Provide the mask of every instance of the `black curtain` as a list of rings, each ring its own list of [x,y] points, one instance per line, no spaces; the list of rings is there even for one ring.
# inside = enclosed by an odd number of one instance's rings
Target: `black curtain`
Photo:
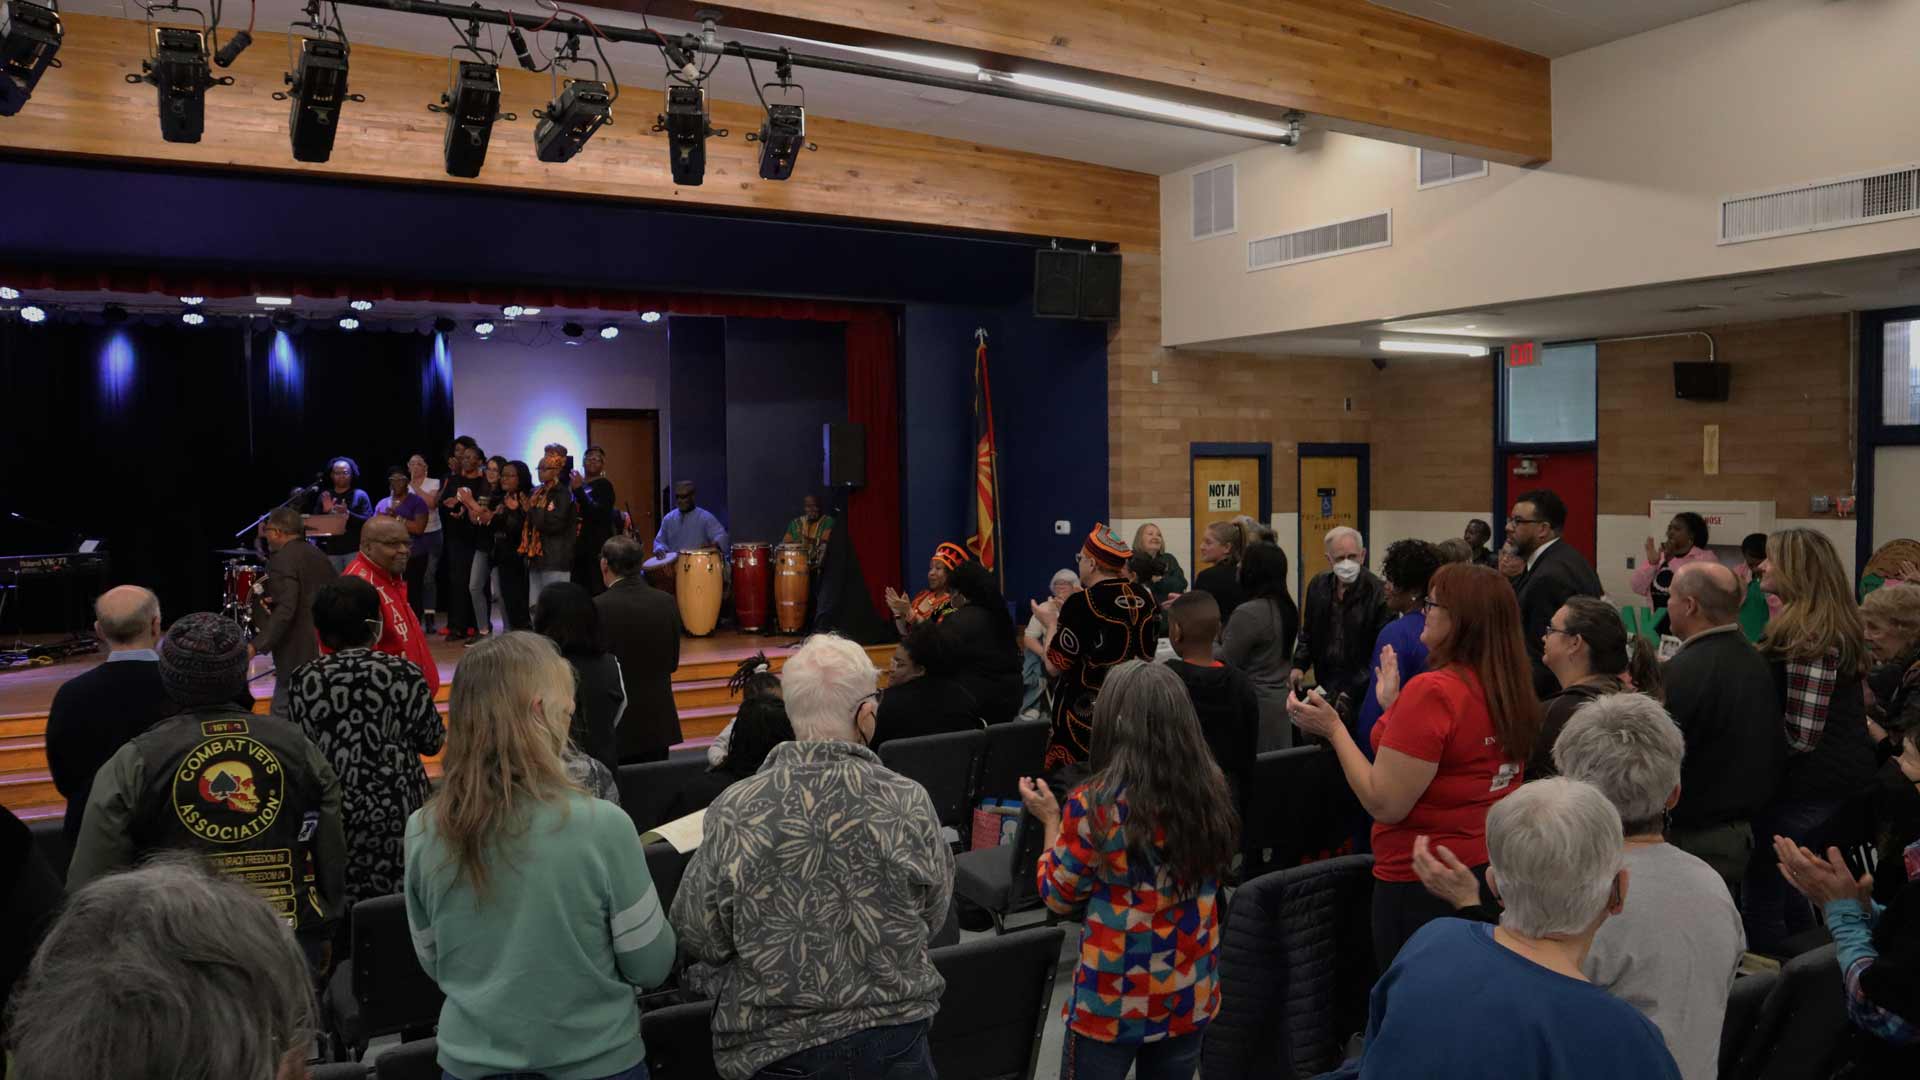
[[[102,539],[111,558],[109,584],[138,583],[159,593],[168,622],[189,611],[217,609],[221,601],[220,548],[243,546],[233,535],[315,476],[335,454],[352,456],[366,473],[361,484],[376,501],[385,493],[384,469],[420,451],[439,472],[453,433],[450,366],[437,335],[319,330],[298,334],[236,328],[192,328],[170,321],[103,326],[0,324],[0,459],[8,463],[0,499],[0,554],[71,550],[79,537]],[[0,622],[0,633],[64,628],[68,620],[57,585],[22,589]]]

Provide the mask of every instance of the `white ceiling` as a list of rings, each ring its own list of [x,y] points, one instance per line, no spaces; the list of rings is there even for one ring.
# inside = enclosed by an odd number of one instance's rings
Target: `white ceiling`
[[[823,116],[1160,175],[1261,145],[1258,141],[1225,134],[904,83],[799,68],[795,80],[805,87],[808,111]],[[351,42],[443,56],[457,37],[445,20],[342,5],[339,10]],[[623,86],[663,87],[665,66],[656,48],[634,44],[612,44],[606,49]],[[743,60],[724,58],[707,85],[712,98],[742,103],[757,101]],[[899,66],[821,44],[797,44],[791,39],[731,30],[721,25],[721,37],[745,43]],[[303,9],[305,0],[258,0],[257,29],[284,31]],[[64,11],[129,18],[142,17],[133,0],[63,0]],[[596,22],[638,28],[641,19],[632,13],[584,5],[572,6]],[[223,21],[229,30],[245,25],[246,11],[241,0],[227,0]],[[699,30],[692,24],[656,18],[650,24],[670,36]],[[505,64],[515,63],[503,34],[494,34]],[[535,9],[532,2],[493,3],[520,11]],[[774,78],[767,65],[755,64],[762,83]]]
[[[1731,6],[1744,0],[1369,0],[1379,6],[1398,10],[1551,58],[1563,56]]]
[[[1377,356],[1379,340],[1386,338],[1498,345],[1510,342],[1579,340],[1688,329],[1920,304],[1920,251],[1757,274],[1600,293],[1283,334],[1215,341],[1192,348],[1275,355]]]

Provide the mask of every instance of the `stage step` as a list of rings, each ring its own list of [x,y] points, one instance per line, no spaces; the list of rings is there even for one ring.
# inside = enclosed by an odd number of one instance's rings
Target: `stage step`
[[[48,772],[40,770],[10,772],[0,776],[0,803],[10,808],[50,803],[64,803]]]
[[[27,736],[38,736],[44,733],[46,713],[17,714],[0,717],[0,739]]]
[[[0,775],[21,771],[44,769],[46,764],[44,741],[41,737],[23,736],[14,738],[0,738]]]

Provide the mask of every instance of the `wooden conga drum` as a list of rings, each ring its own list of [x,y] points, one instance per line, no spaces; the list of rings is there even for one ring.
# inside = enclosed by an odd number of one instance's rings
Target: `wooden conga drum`
[[[721,555],[716,550],[680,551],[676,560],[677,574],[676,597],[684,629],[692,636],[706,636],[712,633],[717,624],[723,597],[723,568]]]
[[[734,606],[739,630],[759,633],[766,627],[771,583],[771,545],[759,542],[733,544],[731,552]]]
[[[643,565],[643,573],[648,583],[672,596],[677,590],[676,572],[677,556],[667,555],[647,560]]]
[[[810,579],[810,568],[806,550],[802,545],[782,544],[775,551],[774,589],[778,629],[783,633],[799,633],[805,629]]]

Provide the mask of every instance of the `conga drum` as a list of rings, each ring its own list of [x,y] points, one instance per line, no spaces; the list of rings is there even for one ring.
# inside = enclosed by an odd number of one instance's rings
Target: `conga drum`
[[[671,595],[676,592],[676,556],[669,555],[650,559],[643,563],[643,572],[649,584]]]
[[[771,545],[759,542],[733,544],[731,552],[734,606],[739,630],[751,632],[763,631],[767,623],[771,578]]]
[[[712,633],[717,624],[723,597],[723,571],[721,555],[716,551],[699,550],[678,552],[676,597],[684,629],[693,636],[705,636]]]
[[[804,630],[809,594],[810,568],[806,550],[802,545],[781,544],[775,552],[774,589],[778,628],[783,633],[798,633]]]

